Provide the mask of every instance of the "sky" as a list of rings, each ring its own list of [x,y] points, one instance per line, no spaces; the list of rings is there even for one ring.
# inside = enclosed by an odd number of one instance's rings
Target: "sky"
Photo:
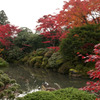
[[[0,11],[3,10],[4,10],[8,18],[8,19],[12,25],[18,26],[21,27],[27,27],[33,31],[34,33],[35,31],[35,27],[37,24],[37,20],[43,16],[44,15],[52,14],[60,12],[56,9],[59,8],[61,9],[64,3],[62,2],[65,0],[1,0],[0,3]]]

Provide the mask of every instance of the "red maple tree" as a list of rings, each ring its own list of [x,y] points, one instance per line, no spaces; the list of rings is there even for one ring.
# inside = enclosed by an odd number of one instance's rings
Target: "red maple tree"
[[[11,43],[9,39],[12,38],[14,38],[16,35],[17,34],[20,32],[20,29],[17,29],[19,28],[13,25],[7,24],[5,25],[0,25],[0,43],[5,46],[8,47],[12,44]]]
[[[39,25],[37,26],[36,30],[39,31],[40,31],[41,35],[44,35],[42,36],[46,37],[47,41],[43,41],[43,43],[50,43],[52,46],[48,48],[56,49],[56,46],[58,50],[58,48],[56,42],[57,41],[58,41],[63,37],[64,39],[66,32],[65,34],[65,30],[57,23],[57,15],[52,15],[48,14],[50,15],[45,15],[41,18],[38,20]]]
[[[70,25],[70,27],[77,27],[87,24],[91,24],[96,23],[96,24],[100,23],[100,0],[68,0],[70,1],[65,1],[63,7],[62,11],[61,9],[59,16],[58,14],[58,21],[62,26],[65,25]]]
[[[68,0],[70,1],[65,1],[63,7],[63,9],[58,13],[60,14],[52,15],[46,15],[39,19],[38,22],[39,24],[36,29],[38,31],[40,31],[41,35],[42,35],[47,38],[47,41],[43,41],[43,43],[48,43],[52,44],[52,48],[57,46],[55,41],[58,40],[58,41],[64,38],[65,38],[69,28],[77,27],[87,24],[91,24],[95,23],[96,24],[100,23],[100,0]],[[64,27],[66,28],[64,31]]]

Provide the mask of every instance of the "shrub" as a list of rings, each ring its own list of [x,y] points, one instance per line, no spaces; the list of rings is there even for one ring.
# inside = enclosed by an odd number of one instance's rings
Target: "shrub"
[[[88,92],[76,89],[77,88],[65,88],[67,89],[62,89],[55,91],[51,92],[47,91],[41,91],[32,93],[25,96],[21,98],[16,99],[19,100],[95,100],[96,97],[92,94],[89,94]]]
[[[0,67],[7,67],[8,65],[8,64],[4,59],[0,57]]]
[[[6,98],[8,100],[9,99],[10,100],[14,100],[14,99],[16,95],[16,94],[20,92],[19,87],[20,87],[16,82],[14,79],[10,79],[7,74],[6,74],[0,70],[0,100],[3,99],[1,100],[6,100],[3,98]]]
[[[63,63],[63,61],[62,57],[59,52],[54,52],[56,53],[53,53],[51,57],[48,59],[48,63],[50,68],[59,68],[59,65]]]
[[[7,55],[6,60],[10,62],[12,62],[16,60],[18,60],[22,58],[24,54],[20,48],[16,46],[15,46],[7,52]]]
[[[17,100],[58,100],[55,95],[56,94],[54,94],[51,92],[44,91],[41,91],[37,92],[29,94],[22,98],[18,98]]]
[[[65,88],[67,89],[63,89],[56,91],[53,92],[56,96],[62,100],[66,100],[67,97],[68,99],[69,100],[94,100],[96,97],[92,94],[87,93],[89,92],[79,90],[75,88]]]
[[[61,44],[60,45],[60,52],[66,61],[70,61],[75,67],[77,64],[83,64],[81,65],[86,66],[86,64],[84,64],[84,60],[83,62],[80,57],[77,57],[77,52],[79,52],[84,55],[87,53],[89,54],[94,52],[92,51],[95,44],[99,43],[100,41],[100,24],[96,24],[98,25],[88,25],[80,27],[75,28],[71,30],[70,29],[70,33],[68,33],[66,38],[62,40]]]

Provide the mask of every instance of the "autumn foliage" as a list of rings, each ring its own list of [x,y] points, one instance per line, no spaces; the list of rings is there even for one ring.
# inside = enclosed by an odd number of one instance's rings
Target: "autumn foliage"
[[[68,0],[70,1],[65,1],[63,7],[62,11],[61,9],[59,16],[58,14],[58,18],[59,24],[60,22],[62,26],[65,25],[67,26],[70,25],[70,27],[77,27],[87,24],[91,24],[95,23],[96,24],[100,23],[100,0]]]
[[[19,28],[13,25],[7,24],[5,25],[0,25],[0,40],[1,44],[7,47],[11,45],[11,43],[9,39],[12,38],[14,38],[16,35],[16,33],[17,35],[20,30],[18,29]]]
[[[94,82],[90,81],[92,82],[87,82],[87,86],[86,86],[80,89],[84,90],[89,91],[93,93],[96,93],[97,96],[100,96],[100,43],[96,45],[95,44],[94,51],[95,55],[91,55],[85,56],[87,57],[82,56],[83,59],[86,59],[85,62],[91,62],[89,61],[96,62],[95,65],[95,70],[90,70],[88,73],[89,76],[90,74],[90,78],[95,79],[99,79],[95,82]]]
[[[37,31],[40,31],[41,35],[43,35],[47,40],[48,41],[43,41],[43,43],[47,43],[52,44],[52,47],[56,47],[57,45],[56,39],[57,41],[61,40],[66,37],[66,34],[69,33],[68,29],[71,28],[75,27],[79,27],[87,24],[99,24],[100,22],[100,0],[68,0],[70,1],[65,1],[62,9],[59,13],[60,14],[52,15],[46,15],[39,19],[38,21],[39,25],[36,28]]]
[[[48,14],[50,15],[45,15],[37,21],[39,22],[37,23],[41,23],[37,26],[37,29],[36,30],[41,32],[42,33],[40,34],[46,38],[46,41],[43,41],[43,43],[47,43],[51,44],[51,47],[48,48],[56,48],[56,47],[59,43],[59,39],[60,39],[66,35],[63,34],[67,34],[63,32],[65,32],[62,28],[57,22],[57,15],[52,15]]]

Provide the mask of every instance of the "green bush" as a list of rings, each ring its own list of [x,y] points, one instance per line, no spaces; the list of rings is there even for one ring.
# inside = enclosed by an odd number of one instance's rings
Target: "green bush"
[[[84,55],[86,55],[86,53],[91,54],[93,54],[93,51],[94,45],[100,42],[100,24],[96,25],[88,25],[80,27],[75,28],[71,30],[70,29],[70,33],[68,33],[66,38],[62,40],[61,44],[60,45],[60,52],[62,56],[63,56],[66,61],[70,61],[72,64],[72,65],[76,66],[77,64],[82,63],[84,67],[85,66],[87,65],[85,63],[84,65],[84,60],[83,62],[79,56],[78,58],[77,52],[79,52]],[[94,64],[93,65],[94,67]]]
[[[7,56],[6,59],[8,62],[12,62],[16,60],[18,60],[22,58],[24,54],[20,48],[16,46],[15,46],[7,52]]]
[[[12,62],[18,60],[19,60],[25,56],[29,53],[40,48],[46,47],[45,46],[43,42],[42,44],[42,36],[38,34],[33,34],[31,30],[27,28],[21,28],[21,30],[17,36],[15,38],[10,40],[11,43],[15,45],[12,45],[8,48],[10,49],[4,50],[2,54],[5,59],[10,62]],[[41,50],[40,52],[37,54],[41,54]]]
[[[94,95],[89,93],[85,91],[79,90],[75,88],[65,88],[67,89],[62,89],[55,91],[51,92],[47,91],[41,91],[32,93],[25,96],[21,98],[16,99],[18,100],[95,100],[96,96],[94,96]]]
[[[60,66],[59,65],[63,63],[63,61],[62,57],[59,52],[56,52],[52,54],[52,55],[48,60],[48,64],[50,68],[59,68]]]
[[[4,59],[0,57],[0,67],[7,67],[8,65],[8,64]]]
[[[56,96],[54,96],[56,95],[51,92],[45,91],[40,91],[38,92],[37,92],[29,94],[22,98],[18,98],[17,100],[58,100]]]
[[[14,79],[10,79],[7,74],[6,74],[2,71],[0,69],[0,100],[5,100],[5,98],[8,100],[9,99],[10,100],[14,100],[14,99],[18,92],[19,94],[21,91],[19,89],[20,86],[18,85]]]
[[[65,88],[67,89],[63,89],[56,91],[53,92],[53,93],[62,100],[66,100],[67,97],[69,100],[95,100],[96,96],[94,96],[94,95],[89,93],[85,91],[79,90],[75,88]]]

